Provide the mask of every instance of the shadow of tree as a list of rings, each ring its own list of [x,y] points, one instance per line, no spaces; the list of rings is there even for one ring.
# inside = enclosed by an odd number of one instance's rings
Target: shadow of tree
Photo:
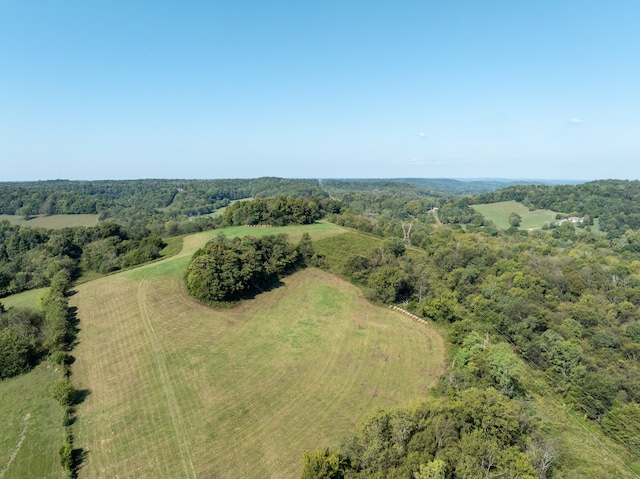
[[[72,450],[72,459],[73,463],[72,472],[72,477],[77,478],[80,470],[84,462],[88,456],[88,451],[82,448],[76,448]]]

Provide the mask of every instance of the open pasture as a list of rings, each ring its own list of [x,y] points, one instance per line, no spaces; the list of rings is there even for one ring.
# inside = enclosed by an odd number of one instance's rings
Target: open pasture
[[[53,229],[59,229],[67,227],[85,226],[90,227],[98,224],[98,214],[70,214],[48,215],[39,215],[27,220],[22,216],[16,215],[12,215],[0,214],[0,220],[7,220],[13,224],[23,226],[29,226]]]
[[[402,314],[366,303],[355,286],[318,269],[306,269],[284,279],[279,286],[231,309],[219,310],[202,306],[186,294],[182,275],[192,252],[218,231],[185,237],[183,252],[169,259],[80,285],[71,300],[81,322],[74,371],[74,385],[91,393],[78,408],[75,445],[89,452],[78,474],[82,478],[172,478],[176,477],[257,478],[298,478],[302,472],[302,452],[327,445],[336,445],[371,408],[402,405],[423,396],[434,385],[443,367],[444,345],[438,334]],[[236,228],[225,230],[226,235],[289,233],[292,239],[308,230],[314,237],[340,233],[334,225],[318,225],[282,228]]]
[[[490,220],[500,229],[506,229],[510,227],[509,220],[509,215],[514,212],[520,215],[522,219],[519,229],[541,229],[546,223],[553,223],[558,212],[542,209],[531,211],[522,204],[512,200],[508,201],[484,204],[471,205],[471,207]]]

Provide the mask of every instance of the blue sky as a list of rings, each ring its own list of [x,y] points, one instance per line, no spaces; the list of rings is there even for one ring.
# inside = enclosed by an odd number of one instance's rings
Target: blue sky
[[[226,178],[269,176],[320,178],[342,177],[555,178],[575,179],[640,178],[640,3],[636,1],[545,0],[529,1],[290,1],[0,0],[0,181],[51,179]]]

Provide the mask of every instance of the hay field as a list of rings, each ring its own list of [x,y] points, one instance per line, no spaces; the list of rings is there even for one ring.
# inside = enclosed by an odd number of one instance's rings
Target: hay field
[[[510,227],[509,220],[509,215],[514,212],[520,215],[522,219],[519,229],[541,229],[547,223],[554,223],[557,212],[550,210],[540,209],[532,211],[520,203],[513,201],[495,202],[494,203],[471,205],[471,207],[493,222],[498,229],[506,229]]]
[[[442,339],[433,331],[396,312],[374,306],[363,300],[357,287],[320,270],[308,268],[285,279],[280,286],[232,309],[216,310],[201,305],[188,297],[181,278],[191,253],[218,231],[185,237],[183,253],[163,261],[80,285],[71,300],[80,320],[79,345],[75,348],[74,385],[92,391],[78,410],[75,445],[89,452],[79,472],[79,478],[174,478],[178,477],[253,478],[300,478],[303,451],[327,445],[336,445],[371,408],[406,404],[425,394],[435,383],[443,367],[444,349]],[[313,225],[288,231],[293,236],[309,230],[314,237],[341,232],[333,225]],[[288,228],[249,229],[251,234],[271,234]],[[238,228],[225,231],[230,236],[247,233]]]

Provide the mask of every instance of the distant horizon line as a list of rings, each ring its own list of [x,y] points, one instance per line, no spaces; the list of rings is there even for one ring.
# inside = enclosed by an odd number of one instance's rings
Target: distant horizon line
[[[561,178],[541,178],[519,177],[515,178],[505,177],[449,177],[441,176],[437,177],[419,176],[375,177],[322,177],[312,176],[308,177],[266,176],[254,176],[252,177],[202,177],[198,178],[176,177],[155,177],[121,178],[117,179],[111,178],[78,179],[60,178],[38,179],[26,179],[4,180],[0,179],[0,183],[27,183],[50,182],[83,182],[106,181],[130,181],[163,180],[169,181],[174,180],[190,181],[225,180],[247,180],[265,178],[292,179],[293,180],[315,180],[319,181],[326,180],[348,181],[353,180],[406,180],[413,179],[436,180],[444,180],[466,182],[484,181],[507,182],[517,182],[568,183],[576,184],[594,181],[610,180],[625,181],[640,181],[636,179],[606,177],[591,179]]]

